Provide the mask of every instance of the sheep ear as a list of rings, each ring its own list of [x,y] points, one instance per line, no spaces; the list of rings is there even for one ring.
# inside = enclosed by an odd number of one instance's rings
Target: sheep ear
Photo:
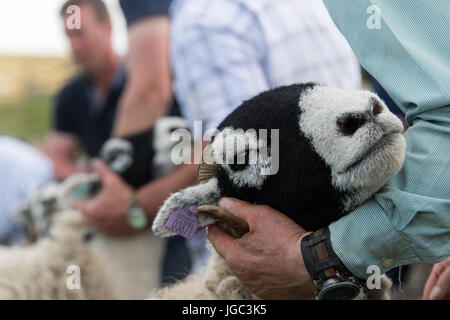
[[[216,205],[220,197],[220,191],[217,178],[212,178],[205,183],[187,188],[170,196],[165,202],[158,212],[154,220],[152,229],[156,236],[167,237],[176,235],[176,233],[168,229],[166,225],[169,219],[173,213],[192,205],[196,206],[207,205]],[[199,227],[204,227],[215,222],[215,218],[201,213],[196,215],[197,221]]]

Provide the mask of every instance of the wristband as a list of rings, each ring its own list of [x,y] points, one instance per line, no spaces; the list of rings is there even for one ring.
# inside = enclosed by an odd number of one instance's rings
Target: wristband
[[[361,287],[361,280],[356,278],[344,265],[334,252],[331,245],[329,229],[328,227],[312,233],[304,237],[301,242],[301,250],[305,266],[318,288],[317,299],[327,299],[331,297],[333,299],[346,299],[353,298],[359,291]],[[345,291],[341,289],[345,287]]]
[[[148,225],[148,219],[145,211],[140,207],[138,203],[137,194],[133,191],[131,198],[130,204],[128,212],[128,222],[131,227],[136,230],[141,230],[145,229]]]

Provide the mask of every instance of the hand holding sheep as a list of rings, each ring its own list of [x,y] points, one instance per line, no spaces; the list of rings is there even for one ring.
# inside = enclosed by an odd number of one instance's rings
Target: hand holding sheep
[[[76,205],[76,209],[82,213],[83,221],[89,226],[105,234],[113,236],[125,236],[137,232],[129,226],[127,219],[127,214],[133,189],[125,183],[120,177],[108,168],[106,164],[99,160],[93,161],[93,168],[100,178],[102,186],[100,193],[93,199],[82,202]]]
[[[247,290],[262,299],[310,299],[314,292],[314,286],[311,278],[305,268],[300,251],[300,239],[308,233],[286,216],[267,206],[255,206],[243,201],[227,198],[223,198],[218,204],[233,214],[247,221],[250,227],[250,232],[239,239],[235,239],[215,225],[208,226],[208,237],[218,253],[226,262],[229,267]]]
[[[441,262],[434,265],[425,287],[423,297],[424,300],[443,300],[445,299],[450,300],[450,257],[445,260]]]

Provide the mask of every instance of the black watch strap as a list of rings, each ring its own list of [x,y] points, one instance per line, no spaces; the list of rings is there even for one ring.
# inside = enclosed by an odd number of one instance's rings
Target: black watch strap
[[[331,245],[329,228],[327,227],[310,234],[304,237],[301,242],[301,250],[306,269],[315,281],[322,282],[326,281],[326,280],[337,276],[337,271],[342,275],[354,277],[348,270],[334,252]]]

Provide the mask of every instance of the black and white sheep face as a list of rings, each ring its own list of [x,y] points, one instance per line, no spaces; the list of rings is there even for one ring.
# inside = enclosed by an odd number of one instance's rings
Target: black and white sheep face
[[[305,136],[310,139],[315,151],[320,155],[331,169],[333,187],[347,192],[347,196],[343,200],[345,209],[350,210],[362,202],[369,196],[380,188],[401,167],[404,158],[405,142],[402,134],[403,126],[400,120],[388,110],[384,103],[373,93],[366,91],[351,91],[320,86],[316,86],[308,90],[301,96],[299,105],[301,110],[299,122],[300,127]]]
[[[215,205],[221,196],[234,197],[256,204],[266,204],[281,211],[307,230],[316,230],[336,220],[363,202],[380,188],[402,166],[405,144],[402,134],[402,124],[386,107],[376,95],[365,91],[348,91],[309,83],[282,87],[265,92],[245,102],[227,117],[220,125],[210,145],[213,160],[218,166],[217,175],[205,184],[188,188],[171,196],[159,210],[152,229],[157,235],[166,236],[174,234],[164,226],[174,211],[190,205]],[[212,222],[198,213],[197,217],[200,227]],[[277,167],[273,174],[267,174],[263,169]],[[261,129],[271,132],[266,137],[260,136]],[[274,149],[279,154],[274,157]]]
[[[77,201],[84,200],[88,195],[88,187],[99,180],[97,174],[75,174],[67,179],[62,183],[53,182],[38,190],[33,194],[29,200],[19,211],[15,213],[17,219],[26,225],[33,234],[31,235],[34,240],[47,236],[56,218],[61,214],[72,208]]]

